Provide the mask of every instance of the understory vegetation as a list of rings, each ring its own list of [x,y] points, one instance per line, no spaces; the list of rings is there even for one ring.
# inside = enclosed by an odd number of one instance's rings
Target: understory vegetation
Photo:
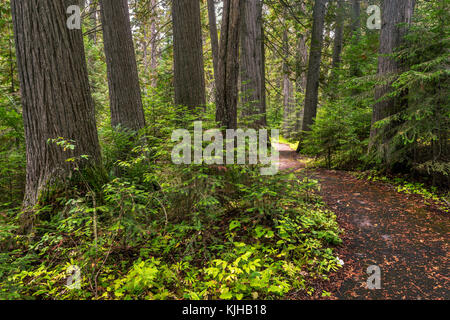
[[[325,208],[317,192],[318,182],[308,179],[300,180],[294,173],[265,177],[260,176],[257,166],[209,166],[205,165],[177,166],[170,162],[170,145],[161,142],[171,139],[167,136],[170,121],[160,115],[160,129],[156,133],[154,125],[148,146],[131,145],[129,133],[105,130],[102,136],[105,165],[109,173],[108,181],[97,190],[92,190],[86,194],[73,189],[57,194],[51,194],[52,205],[41,204],[35,208],[32,234],[18,235],[20,220],[17,209],[2,207],[0,227],[0,297],[6,299],[266,299],[281,297],[291,291],[305,291],[311,294],[315,291],[311,285],[314,280],[327,279],[327,275],[341,266],[339,258],[333,253],[333,247],[340,243],[340,231],[334,214]],[[132,147],[134,152],[124,160],[118,160],[121,150]],[[77,147],[64,140],[60,146],[68,149]],[[67,280],[71,274],[74,281]]]
[[[406,100],[406,107],[377,123],[376,127],[380,129],[374,148],[368,152],[370,132],[375,91],[377,85],[388,83],[393,80],[394,74],[387,77],[376,77],[378,58],[378,33],[365,29],[356,42],[350,36],[348,45],[344,45],[341,68],[337,71],[330,74],[330,78],[338,76],[340,80],[338,85],[332,82],[326,86],[316,120],[302,150],[306,154],[316,157],[318,165],[330,168],[369,170],[377,169],[379,172],[408,174],[410,180],[421,180],[427,184],[446,190],[450,182],[450,159],[448,141],[449,115],[449,53],[448,22],[449,16],[448,1],[422,2],[416,6],[413,22],[403,45],[391,56],[397,61],[402,61],[403,70],[394,80],[392,86],[394,90],[379,100],[397,98]],[[351,72],[357,60],[358,76]]]
[[[446,193],[434,186],[428,186],[423,183],[408,180],[408,177],[402,177],[401,175],[389,176],[384,175],[380,172],[375,170],[364,171],[352,172],[352,175],[359,179],[377,182],[381,182],[393,186],[395,191],[401,193],[418,195],[422,197],[427,204],[435,204],[444,212],[449,213],[450,196],[450,192]]]

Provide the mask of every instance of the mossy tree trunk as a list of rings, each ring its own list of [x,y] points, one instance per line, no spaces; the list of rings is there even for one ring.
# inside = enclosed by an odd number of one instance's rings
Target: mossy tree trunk
[[[74,165],[65,160],[85,154],[89,156],[89,160],[84,162],[82,166],[97,166],[101,159],[93,102],[90,92],[82,34],[81,30],[69,30],[66,24],[67,15],[66,11],[69,6],[74,4],[74,0],[12,0],[11,4],[15,37],[18,71],[20,82],[26,145],[27,163],[26,185],[24,207],[29,207],[36,204],[41,193],[51,184],[69,177],[73,171]],[[67,150],[47,140],[61,137],[75,141],[76,149]]]

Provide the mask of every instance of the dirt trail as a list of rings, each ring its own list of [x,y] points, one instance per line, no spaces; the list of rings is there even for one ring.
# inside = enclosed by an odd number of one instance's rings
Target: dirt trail
[[[336,213],[339,224],[344,229],[343,244],[335,250],[344,263],[344,267],[330,276],[330,281],[317,284],[317,299],[324,290],[332,293],[332,298],[343,299],[450,299],[449,253],[448,248],[450,225],[449,215],[431,205],[427,205],[420,196],[402,194],[398,193],[390,186],[382,183],[359,180],[344,172],[319,169],[310,171],[305,170],[305,174],[319,180],[321,184],[321,194],[328,207]],[[302,167],[295,152],[286,145],[279,144],[281,170],[296,169]],[[365,272],[370,265],[380,266],[381,272],[381,290],[368,290],[366,284],[369,275]],[[302,294],[296,297],[294,293],[293,298],[306,298]]]

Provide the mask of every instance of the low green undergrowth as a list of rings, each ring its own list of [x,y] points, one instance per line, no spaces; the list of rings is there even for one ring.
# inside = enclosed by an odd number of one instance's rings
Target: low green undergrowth
[[[259,168],[247,166],[209,166],[205,165],[175,166],[169,162],[168,146],[153,148],[147,146],[134,148],[132,157],[116,162],[121,172],[121,176],[112,176],[100,190],[84,194],[71,192],[70,196],[62,195],[49,205],[36,208],[32,234],[22,235],[18,233],[19,216],[17,210],[7,209],[0,216],[0,298],[5,299],[268,299],[281,298],[289,292],[303,290],[312,294],[314,280],[327,279],[327,275],[340,267],[339,260],[333,252],[333,247],[340,244],[340,231],[333,213],[325,209],[316,192],[318,185],[316,180],[301,180],[294,175],[259,176]]]
[[[354,172],[353,175],[359,179],[364,179],[370,181],[378,181],[386,183],[394,186],[395,190],[400,193],[421,195],[425,200],[432,201],[438,205],[440,209],[448,213],[450,212],[449,204],[450,196],[450,192],[438,188],[434,186],[427,186],[423,183],[408,181],[407,179],[397,176],[390,177],[380,174],[376,171],[366,171],[364,172]]]

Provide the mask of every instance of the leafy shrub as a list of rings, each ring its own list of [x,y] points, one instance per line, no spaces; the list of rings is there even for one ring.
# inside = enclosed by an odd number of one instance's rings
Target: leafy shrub
[[[38,211],[34,234],[28,241],[23,237],[14,237],[5,229],[13,247],[28,254],[24,255],[15,250],[1,256],[5,265],[16,266],[21,263],[21,268],[12,267],[1,274],[0,283],[3,288],[14,288],[13,293],[15,298],[58,299],[243,299],[281,297],[293,289],[311,291],[310,279],[318,277],[327,278],[328,273],[339,268],[338,260],[333,254],[332,246],[340,243],[338,226],[334,214],[322,208],[322,202],[316,194],[317,182],[312,180],[300,180],[293,174],[261,178],[258,167],[227,166],[221,169],[206,165],[176,166],[166,162],[163,167],[147,157],[152,152],[144,152],[121,163],[126,166],[142,159],[142,170],[124,177],[114,178],[103,186],[101,193],[60,200],[62,205],[51,218],[38,219],[47,215],[45,206]],[[67,271],[73,264],[81,269],[81,289],[69,290],[66,286],[68,276]],[[155,188],[148,181],[156,181],[161,188]]]

